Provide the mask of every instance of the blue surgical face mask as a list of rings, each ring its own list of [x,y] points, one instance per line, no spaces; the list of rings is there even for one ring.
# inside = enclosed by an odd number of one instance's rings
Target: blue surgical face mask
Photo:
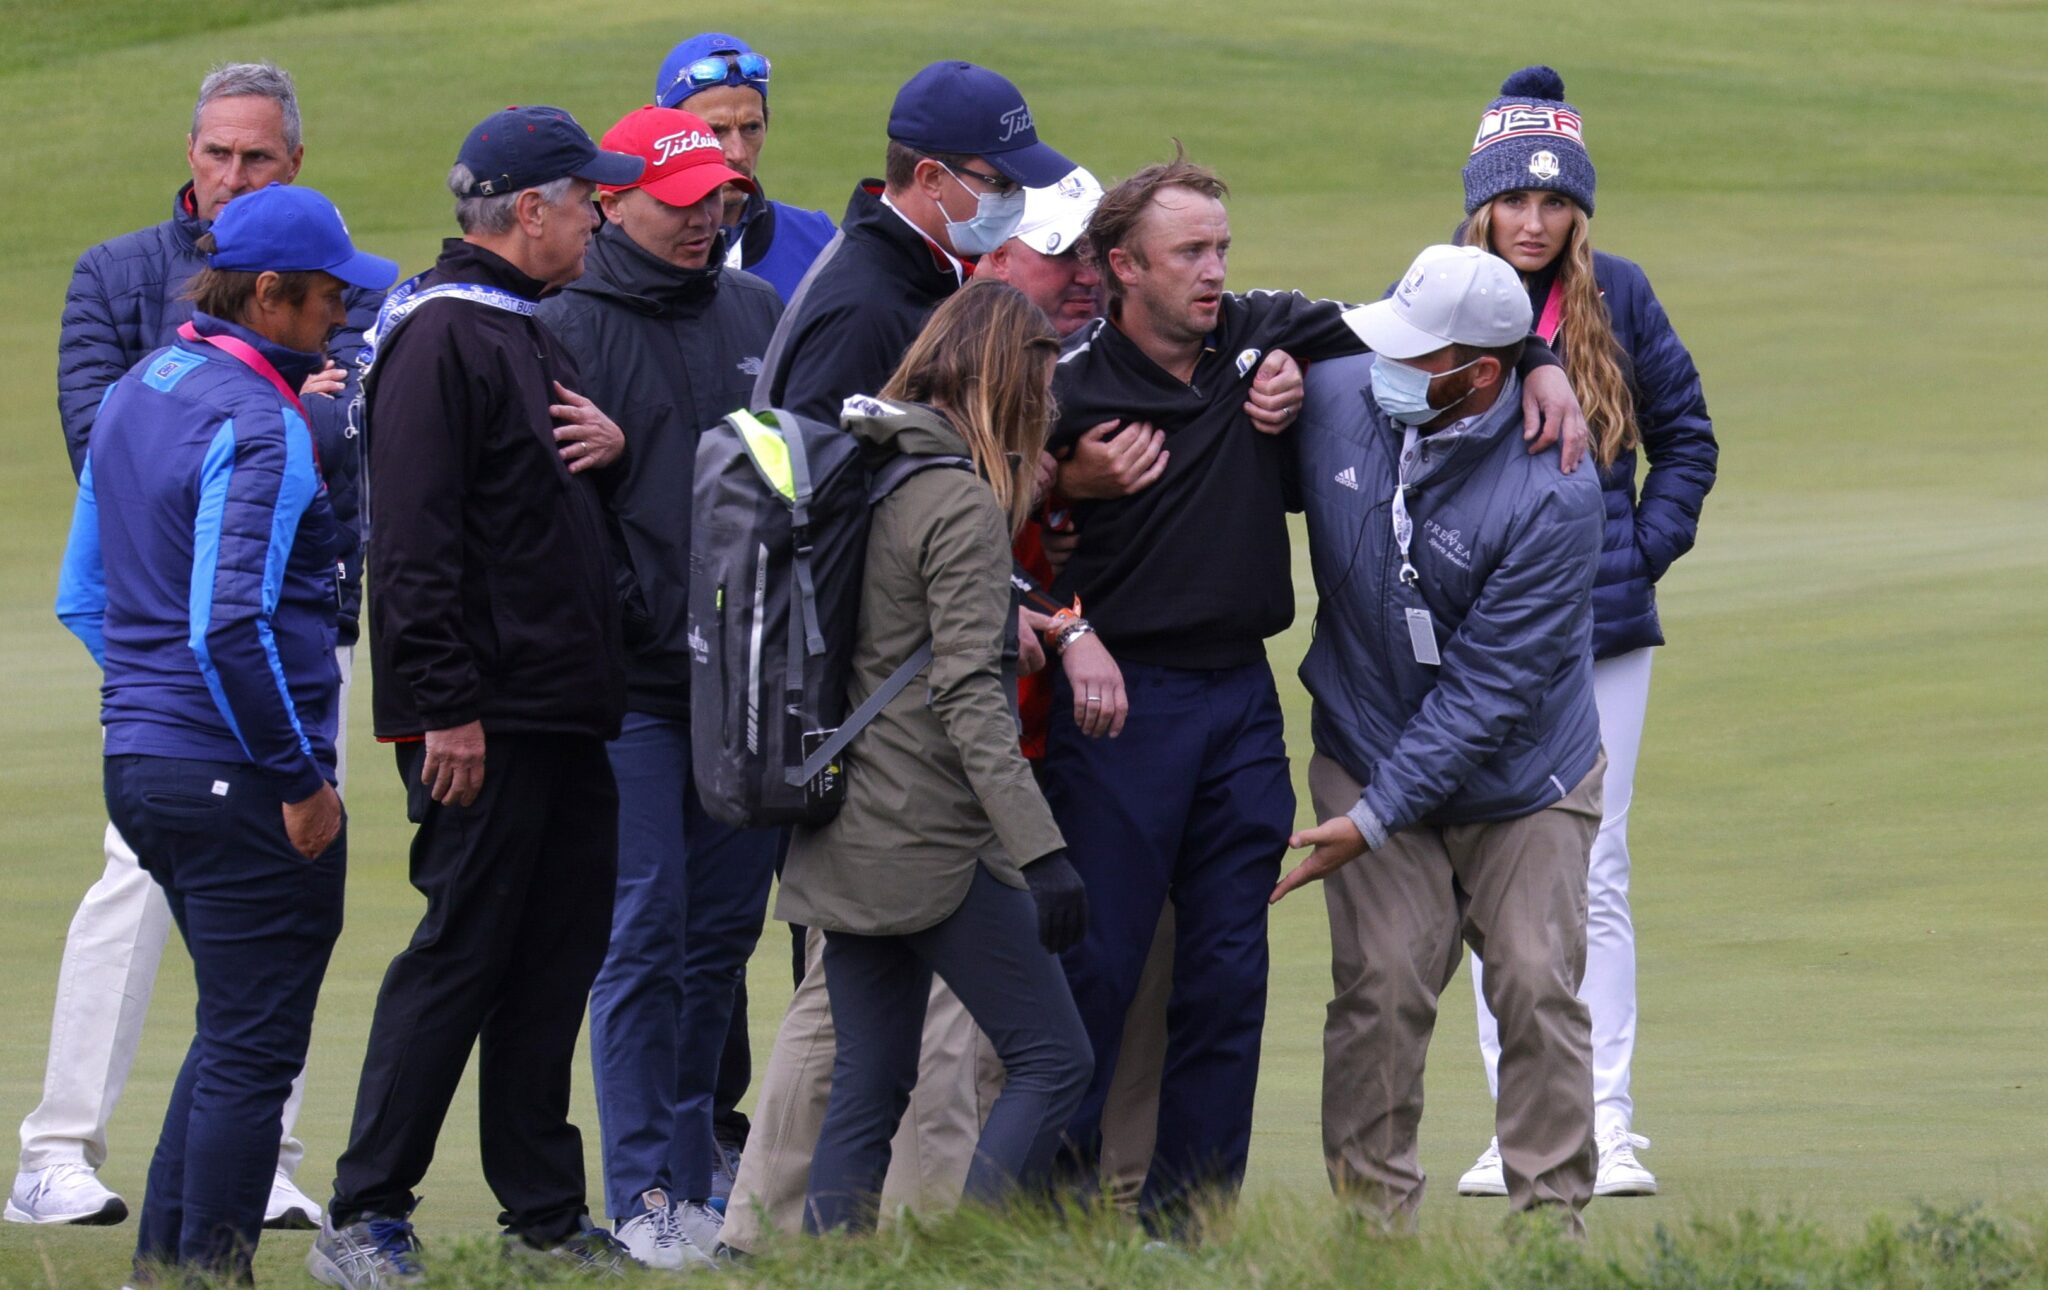
[[[970,188],[948,167],[944,167],[959,186],[977,201],[977,213],[971,218],[962,222],[946,218],[945,224],[947,235],[956,253],[965,256],[979,256],[991,252],[1014,235],[1024,216],[1027,194],[1020,185],[1004,193],[980,193]]]
[[[1430,405],[1428,394],[1434,379],[1465,370],[1481,360],[1477,359],[1442,373],[1433,373],[1375,354],[1371,375],[1371,385],[1375,401],[1390,418],[1400,424],[1420,426],[1438,417],[1446,409]]]

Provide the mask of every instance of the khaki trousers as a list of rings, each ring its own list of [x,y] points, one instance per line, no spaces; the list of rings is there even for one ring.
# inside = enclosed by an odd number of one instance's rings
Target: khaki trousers
[[[1588,855],[1600,822],[1604,756],[1560,802],[1528,816],[1500,822],[1406,829],[1335,873],[1326,882],[1335,990],[1324,1029],[1323,1133],[1326,1162],[1337,1193],[1403,1227],[1411,1226],[1426,1184],[1416,1156],[1425,1060],[1441,993],[1461,962],[1461,938],[1486,959],[1485,996],[1499,1023],[1501,1050],[1496,1128],[1512,1210],[1562,1206],[1575,1231],[1583,1231],[1578,1212],[1591,1197],[1595,1172],[1589,1013],[1577,995],[1586,956]],[[1318,819],[1334,818],[1355,806],[1361,787],[1336,763],[1318,753],[1310,762],[1309,783]]]
[[[1112,1205],[1135,1213],[1156,1145],[1160,1090],[1167,1044],[1167,1012],[1172,991],[1175,927],[1173,907],[1170,900],[1165,906],[1132,1003],[1126,1017],[1115,1073],[1107,1093],[1101,1123],[1102,1140],[1100,1164],[1102,1194]]]
[[[823,934],[813,927],[806,935],[804,974],[781,1025],[762,1079],[759,1099],[730,1198],[721,1239],[742,1252],[757,1253],[771,1233],[800,1234],[812,1156],[827,1109],[836,1044],[822,960]],[[1002,1063],[955,995],[935,977],[928,1003],[917,1082],[892,1147],[881,1202],[883,1222],[903,1211],[938,1213],[958,1205],[986,1115],[1003,1085]]]

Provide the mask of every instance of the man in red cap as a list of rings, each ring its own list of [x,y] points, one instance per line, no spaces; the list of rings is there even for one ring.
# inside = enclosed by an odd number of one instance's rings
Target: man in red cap
[[[627,715],[609,753],[619,788],[619,874],[609,950],[591,995],[591,1046],[602,1138],[607,1204],[618,1238],[644,1263],[669,1269],[708,1262],[722,1216],[712,1207],[713,1095],[737,983],[762,928],[779,833],[730,829],[700,807],[690,760],[687,599],[693,471],[700,428],[745,405],[782,307],[768,282],[727,265],[722,195],[727,184],[752,192],[754,183],[728,165],[715,131],[694,113],[649,105],[629,113],[602,138],[604,149],[645,159],[639,180],[598,187],[604,222],[589,248],[583,277],[540,305],[540,317],[576,358],[588,398],[618,412],[631,449],[610,503],[616,522],[627,655]]]

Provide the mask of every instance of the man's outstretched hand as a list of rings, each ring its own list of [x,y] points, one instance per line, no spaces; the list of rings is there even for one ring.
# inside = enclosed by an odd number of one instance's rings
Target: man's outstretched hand
[[[1365,840],[1355,823],[1346,816],[1338,816],[1310,829],[1291,835],[1288,844],[1290,848],[1313,848],[1308,858],[1280,879],[1269,898],[1269,904],[1276,904],[1290,892],[1311,882],[1322,880],[1363,854],[1367,849]]]

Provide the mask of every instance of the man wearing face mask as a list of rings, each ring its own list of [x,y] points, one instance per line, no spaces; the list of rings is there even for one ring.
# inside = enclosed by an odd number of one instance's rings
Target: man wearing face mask
[[[835,424],[846,397],[880,390],[934,309],[969,280],[980,257],[1004,244],[1021,225],[1029,187],[1052,187],[1075,167],[1037,138],[1028,107],[1013,83],[995,72],[959,60],[928,65],[901,88],[891,112],[884,180],[865,180],[853,193],[842,226],[782,315],[754,392],[754,408],[779,407]],[[822,937],[812,934],[802,981],[778,1032],[731,1193],[721,1239],[732,1249],[755,1253],[769,1232],[800,1230],[810,1157],[826,1107],[835,1039],[819,966]],[[950,1206],[958,1200],[993,1087],[979,1076],[978,1033],[952,991],[937,983],[927,1017],[919,1079],[897,1137],[881,1201],[885,1212]],[[1091,638],[1076,653],[1101,649]]]
[[[756,408],[779,407],[824,421],[835,421],[846,396],[880,390],[933,309],[969,279],[979,258],[1009,240],[1023,219],[1027,188],[1052,186],[1074,169],[1072,163],[1038,139],[1028,105],[1013,83],[994,71],[953,59],[926,66],[900,89],[890,115],[884,179],[864,179],[851,196],[839,233],[787,306],[753,395]]]
[[[1500,1021],[1502,1049],[1497,1131],[1512,1208],[1556,1207],[1576,1232],[1595,1177],[1589,1012],[1576,996],[1585,961],[1587,859],[1600,822],[1603,758],[1591,679],[1591,593],[1601,542],[1602,495],[1593,472],[1563,473],[1555,456],[1523,451],[1516,366],[1532,313],[1514,269],[1475,247],[1427,248],[1388,299],[1347,312],[1346,321],[1377,355],[1330,360],[1311,369],[1300,427],[1299,473],[1319,601],[1314,639],[1300,674],[1313,699],[1310,788],[1321,824],[1289,839],[1313,854],[1277,885],[1272,898],[1326,877],[1337,992],[1325,1032],[1324,1149],[1338,1194],[1395,1225],[1411,1225],[1425,1186],[1416,1153],[1424,1060],[1440,994],[1461,960],[1461,938],[1486,955],[1486,998]]]

